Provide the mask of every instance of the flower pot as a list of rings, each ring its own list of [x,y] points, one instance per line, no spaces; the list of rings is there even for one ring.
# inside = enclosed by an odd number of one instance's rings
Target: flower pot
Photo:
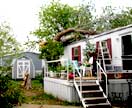
[[[73,79],[74,77],[74,75],[71,71],[68,75],[68,76],[69,79]]]

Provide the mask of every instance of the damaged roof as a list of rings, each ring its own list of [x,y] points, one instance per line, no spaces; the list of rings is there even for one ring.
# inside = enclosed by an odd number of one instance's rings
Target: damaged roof
[[[67,35],[68,34],[73,32],[78,33],[85,35],[94,35],[98,33],[95,31],[82,30],[80,29],[69,28],[67,29],[62,31],[57,34],[53,39],[53,40],[60,41],[61,41],[61,39],[62,37]],[[72,37],[73,39],[73,36]]]

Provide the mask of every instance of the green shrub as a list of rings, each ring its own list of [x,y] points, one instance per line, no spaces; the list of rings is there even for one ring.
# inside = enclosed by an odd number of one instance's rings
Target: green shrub
[[[13,108],[14,104],[15,105],[21,104],[22,101],[23,103],[24,97],[21,90],[20,90],[18,86],[14,86],[13,84],[14,82],[9,79],[9,77],[1,75],[0,76],[0,106],[2,106],[4,108]]]
[[[42,74],[38,74],[35,78],[35,80],[39,80],[40,83],[43,83],[43,75]]]
[[[42,99],[51,100],[55,100],[56,99],[53,95],[44,93],[41,94],[36,96],[33,96],[32,99],[35,100],[39,100],[37,99],[44,100]]]

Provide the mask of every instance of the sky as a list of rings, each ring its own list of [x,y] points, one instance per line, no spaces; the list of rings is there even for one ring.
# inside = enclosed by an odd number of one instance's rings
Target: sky
[[[38,13],[40,9],[41,6],[45,4],[48,4],[50,0],[0,0],[0,22],[5,21],[7,21],[10,25],[13,31],[13,33],[16,38],[19,42],[24,43],[26,40],[27,42],[27,36],[30,36],[32,40],[33,39],[37,39],[30,35],[30,32],[34,30],[38,27],[39,22],[38,21]],[[97,10],[97,13],[100,13],[101,8],[109,4],[113,6],[113,7],[118,6],[123,7],[130,6],[128,7],[132,6],[132,0],[61,0],[62,3],[67,3],[72,6],[76,6],[82,3],[86,4],[84,3],[91,1],[93,2],[91,3],[95,3],[95,6]]]

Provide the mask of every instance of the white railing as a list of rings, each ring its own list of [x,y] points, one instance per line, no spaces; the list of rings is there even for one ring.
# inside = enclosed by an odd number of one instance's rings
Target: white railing
[[[66,71],[65,76],[66,74],[66,80],[70,80],[69,79],[68,75],[69,73],[68,60],[66,59],[59,59],[59,60],[45,61],[44,72],[44,77],[51,77],[58,75],[62,75],[62,73],[54,72],[48,70],[48,65],[49,63],[62,62],[66,62]],[[54,76],[52,76],[52,75],[53,75]]]
[[[82,74],[81,74],[77,65],[76,61],[72,61],[73,65],[73,69],[74,79],[74,83],[76,87],[77,85],[77,83],[75,78],[76,72],[79,76],[79,80],[80,92],[77,88],[78,93],[80,97],[81,100],[82,98]]]
[[[103,73],[105,77],[105,81],[106,85],[105,84],[106,88],[105,87],[106,90],[106,96],[108,96],[108,86],[107,81],[108,83],[107,79],[108,81],[106,71],[104,71],[104,70],[101,66],[99,62],[96,61],[97,67],[97,80],[100,81],[101,79],[101,73]]]

